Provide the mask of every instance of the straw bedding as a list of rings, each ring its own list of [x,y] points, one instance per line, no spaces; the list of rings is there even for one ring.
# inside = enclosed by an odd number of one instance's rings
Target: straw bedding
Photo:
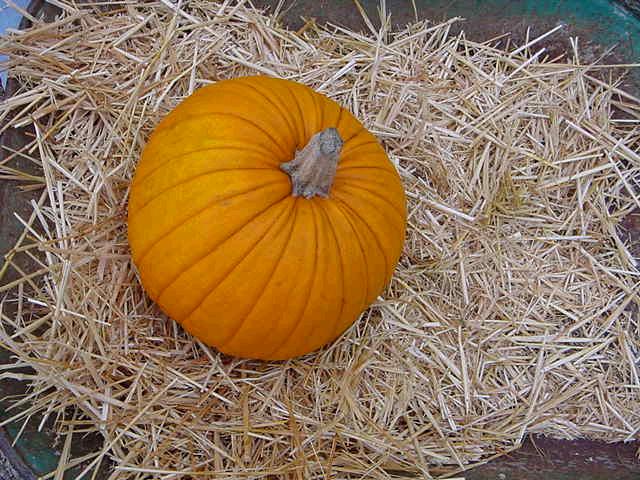
[[[58,479],[65,469],[83,461],[81,478],[89,478],[100,464],[113,460],[112,478],[377,478],[449,475],[518,446],[528,432],[614,441],[636,439],[640,426],[638,271],[622,221],[640,205],[637,192],[640,107],[638,100],[620,89],[612,69],[580,63],[578,40],[565,58],[548,59],[541,39],[530,38],[518,49],[502,40],[480,44],[449,32],[456,19],[440,24],[419,23],[392,34],[385,11],[381,11],[381,26],[363,34],[309,22],[301,32],[288,31],[244,2],[189,1],[178,6],[167,0],[104,7],[56,0],[63,13],[51,24],[37,23],[25,32],[9,32],[0,43],[22,88],[0,106],[5,125],[32,127],[35,136],[26,148],[8,157],[32,158],[43,169],[40,177],[1,167],[3,176],[42,191],[18,243],[7,254],[2,274],[17,267],[18,258],[29,255],[39,266],[0,288],[2,312],[1,344],[12,351],[17,361],[2,376],[32,381],[30,394],[18,402],[29,406],[13,418],[26,421],[35,411],[56,419],[61,436]],[[255,72],[301,81],[347,106],[380,139],[402,177],[408,197],[409,225],[404,253],[388,291],[338,341],[319,352],[286,362],[266,363],[225,357],[188,336],[145,297],[129,255],[125,224],[128,187],[140,150],[155,124],[184,97],[203,84]],[[100,451],[72,460],[68,447],[89,432],[97,432],[105,439]]]

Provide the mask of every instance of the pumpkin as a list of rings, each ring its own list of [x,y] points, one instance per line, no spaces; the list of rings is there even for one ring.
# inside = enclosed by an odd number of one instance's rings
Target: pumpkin
[[[375,137],[348,111],[330,99],[297,82],[259,76],[223,80],[195,91],[159,122],[143,150],[130,189],[128,212],[128,235],[132,256],[144,288],[161,309],[199,340],[229,355],[260,359],[285,359],[311,352],[339,337],[382,292],[392,275],[402,249],[406,224],[406,202],[399,175]]]

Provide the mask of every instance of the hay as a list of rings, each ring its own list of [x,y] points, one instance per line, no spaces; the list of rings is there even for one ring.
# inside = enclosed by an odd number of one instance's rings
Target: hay
[[[569,56],[551,62],[537,38],[516,49],[497,42],[479,44],[449,33],[457,18],[438,25],[419,23],[393,34],[382,8],[382,28],[364,34],[308,22],[301,32],[289,32],[245,3],[193,1],[177,6],[168,0],[103,7],[56,0],[64,12],[53,22],[3,36],[0,48],[22,89],[0,107],[7,126],[29,126],[36,132],[32,142],[11,157],[34,158],[44,175],[25,177],[4,165],[2,174],[43,190],[20,240],[7,255],[2,274],[28,255],[39,267],[2,287],[2,343],[17,359],[1,376],[31,380],[32,388],[22,402],[31,405],[11,419],[28,419],[35,411],[56,419],[64,443],[57,476],[84,459],[83,479],[109,458],[116,463],[111,478],[364,478],[449,475],[517,447],[528,432],[614,441],[635,439],[640,430],[639,325],[637,314],[639,272],[620,222],[640,204],[638,193],[640,101],[618,88],[620,80],[600,66],[580,65],[578,40]],[[197,342],[161,314],[142,292],[126,246],[125,218],[128,186],[141,148],[157,121],[195,88],[217,80],[256,72],[301,81],[346,105],[379,137],[402,176],[409,200],[409,227],[404,254],[389,289],[340,340],[319,352],[287,362],[266,363],[225,357]],[[70,438],[77,442],[89,431],[104,437],[103,449],[78,461],[69,457]],[[34,373],[19,373],[22,366],[33,367]]]

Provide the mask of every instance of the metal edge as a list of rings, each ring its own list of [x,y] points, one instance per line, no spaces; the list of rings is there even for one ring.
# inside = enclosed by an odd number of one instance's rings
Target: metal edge
[[[35,18],[41,12],[45,5],[46,1],[44,0],[31,0],[26,9],[26,11]],[[3,93],[3,100],[13,95],[18,89],[19,85],[16,79],[8,75],[6,86]],[[32,22],[24,16],[19,23],[18,29],[23,30],[32,27]]]
[[[14,446],[10,437],[5,427],[0,427],[0,462],[4,463],[5,470],[4,475],[1,480],[37,480],[38,476],[29,466],[25,460]],[[8,98],[14,94],[19,88],[19,84],[15,78],[8,76],[6,87],[0,96],[3,100]],[[25,10],[31,15],[35,17],[41,12],[45,5],[45,0],[32,0]],[[32,27],[32,22],[24,16],[20,22],[18,28],[22,30]],[[0,143],[2,142],[3,134],[0,138]]]
[[[627,10],[638,18],[640,19],[640,0],[612,0],[623,8]]]
[[[5,476],[1,480],[37,480],[37,476],[14,448],[9,437],[4,428],[0,428],[0,456],[3,456],[6,461],[4,467],[5,471],[3,473]]]

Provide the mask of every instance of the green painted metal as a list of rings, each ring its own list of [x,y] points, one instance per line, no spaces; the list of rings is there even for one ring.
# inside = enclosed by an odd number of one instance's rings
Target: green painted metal
[[[520,21],[530,19],[543,19],[554,24],[565,23],[583,32],[588,32],[588,37],[581,40],[597,43],[606,47],[617,45],[625,53],[625,57],[636,61],[640,60],[640,19],[614,1],[610,0],[421,0],[415,1],[419,14],[423,7],[425,12],[437,10],[446,17],[461,16],[472,22],[475,16],[503,21]],[[32,419],[15,446],[15,451],[37,476],[43,475],[56,469],[60,453],[54,448],[54,437],[50,431],[38,431],[38,419]],[[411,4],[410,0],[387,0],[387,5],[392,14],[395,9],[406,10]],[[25,390],[16,385],[0,384],[2,396],[15,394]],[[15,411],[7,412],[7,400],[0,402],[0,420],[10,417]],[[20,428],[19,424],[10,424],[4,428],[11,438],[15,438]],[[11,362],[6,352],[0,352],[0,364]],[[378,4],[378,0],[362,1],[368,10]],[[570,478],[560,474],[546,473],[546,478],[550,479]],[[69,472],[64,478],[73,478],[75,472]],[[340,22],[339,18],[330,18],[335,22]],[[589,480],[594,480],[600,477],[592,476]],[[470,478],[482,478],[471,474]]]
[[[36,476],[44,475],[56,469],[59,459],[59,454],[52,447],[51,441],[52,437],[47,436],[36,430],[23,432],[20,439],[15,446],[16,452],[30,468]],[[14,439],[18,433],[18,426],[14,424],[6,427],[6,431],[9,437]]]
[[[10,423],[4,427],[5,432],[11,442],[17,457],[25,463],[36,476],[43,475],[53,470],[57,467],[59,456],[57,451],[53,448],[54,436],[46,430],[42,431],[38,428],[39,418],[33,418],[22,428],[22,422]],[[2,399],[0,403],[0,422],[22,412],[26,407],[11,408],[12,400],[21,396],[25,391],[26,386],[22,382],[6,381],[2,383]],[[0,364],[6,364],[12,361],[8,351],[0,350]],[[18,436],[18,442],[14,441]],[[20,436],[17,435],[21,431]]]

